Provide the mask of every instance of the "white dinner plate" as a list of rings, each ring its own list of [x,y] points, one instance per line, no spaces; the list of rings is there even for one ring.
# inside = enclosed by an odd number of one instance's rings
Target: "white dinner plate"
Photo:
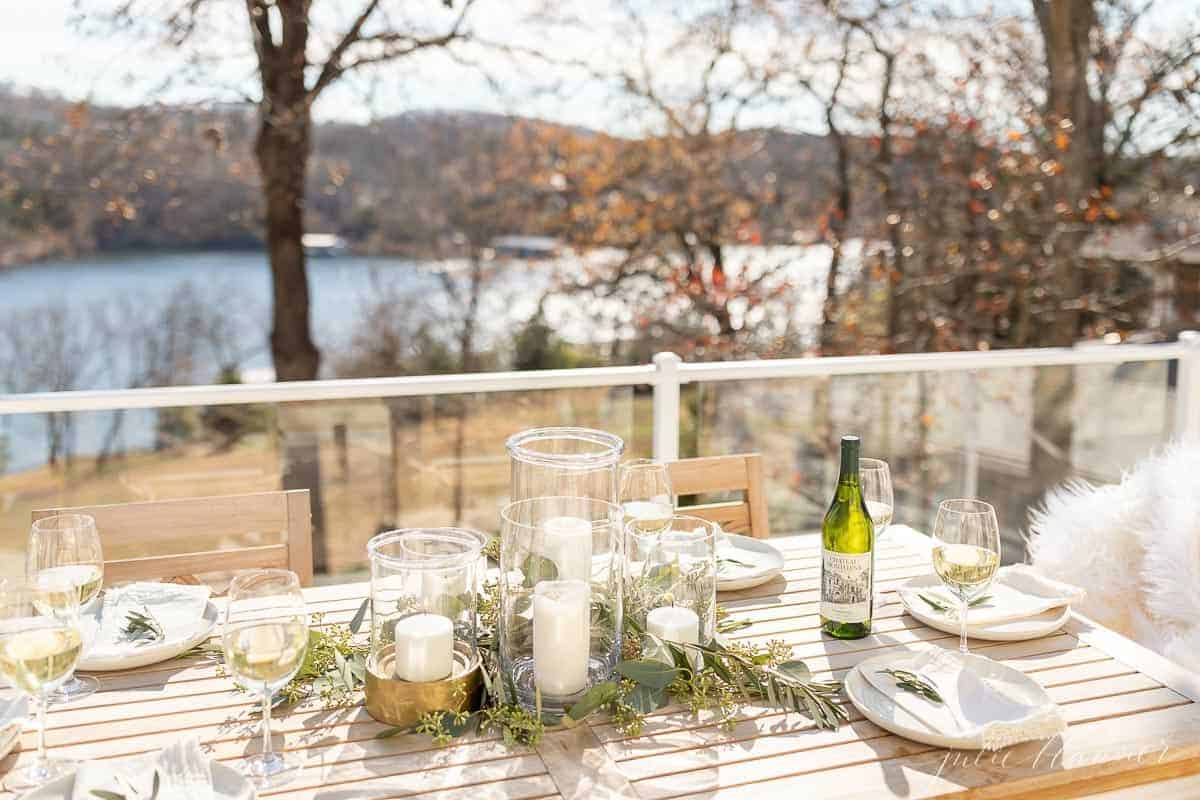
[[[177,657],[210,638],[218,620],[218,612],[213,603],[208,601],[202,616],[197,620],[194,627],[173,632],[161,641],[142,644],[131,642],[118,653],[83,654],[77,668],[80,672],[98,672],[131,669],[162,662]]]
[[[911,657],[911,652],[902,651],[885,654],[861,662],[848,672],[843,681],[843,690],[854,706],[871,722],[888,731],[908,739],[940,748],[978,750],[983,748],[982,735],[958,736],[935,733],[870,684],[861,673],[865,670],[887,668],[888,664],[899,658]],[[970,661],[970,668],[988,683],[1003,684],[1005,695],[1032,705],[1048,704],[1052,702],[1042,686],[1018,670],[983,656],[970,654],[961,657]]]
[[[229,766],[219,762],[212,762],[213,791],[213,800],[252,800],[257,796],[254,787],[249,780]],[[74,785],[74,773],[59,778],[20,796],[20,800],[70,800]]]
[[[12,751],[19,740],[22,727],[22,721],[16,721],[0,729],[0,759],[4,758]]]
[[[971,625],[969,612],[967,631],[969,638],[991,641],[1019,641],[1039,638],[1053,634],[1062,628],[1070,618],[1070,606],[1062,606],[1027,618],[979,626]],[[951,619],[931,608],[920,608],[921,603],[911,605],[905,601],[905,593],[897,592],[907,612],[917,620],[934,629],[955,635],[959,634],[959,623],[957,619]],[[940,580],[933,574],[910,579],[900,589],[919,589],[941,585]]]
[[[721,533],[717,543],[718,570],[717,591],[733,591],[749,588],[763,584],[782,572],[784,565],[784,557],[778,549],[763,540],[735,534]],[[722,562],[723,558],[733,559],[741,564]]]

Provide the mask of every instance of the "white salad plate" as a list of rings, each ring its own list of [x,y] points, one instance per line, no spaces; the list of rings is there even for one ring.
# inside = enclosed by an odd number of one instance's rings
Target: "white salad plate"
[[[718,538],[716,550],[718,560],[717,591],[734,591],[749,588],[763,584],[782,572],[784,567],[784,557],[778,549],[763,540],[735,534],[721,533]]]
[[[218,611],[212,602],[207,601],[203,615],[196,619],[194,625],[169,631],[162,641],[154,642],[130,642],[119,650],[100,653],[85,653],[81,658],[77,668],[80,672],[99,672],[132,669],[162,662],[177,657],[210,638],[218,622]]]
[[[1026,618],[984,625],[972,625],[968,614],[967,634],[970,638],[989,641],[1021,641],[1044,637],[1059,631],[1069,620],[1071,611],[1070,606],[1062,606]],[[960,633],[958,619],[949,617],[919,601],[909,604],[907,592],[897,592],[907,612],[913,617],[924,624],[937,630],[956,635]],[[941,586],[940,580],[934,574],[912,578],[899,588],[917,590]]]
[[[248,779],[230,767],[220,762],[212,762],[213,794],[214,800],[253,800],[257,796],[254,787]],[[20,800],[70,800],[74,787],[75,775],[71,774],[59,778],[20,796]]]
[[[937,732],[901,707],[869,683],[862,673],[866,670],[882,670],[898,662],[902,664],[913,656],[911,652],[902,651],[881,655],[859,663],[847,673],[843,681],[843,690],[853,705],[872,723],[899,736],[936,747],[952,749],[983,749],[983,737],[978,732],[973,735],[954,735]],[[962,657],[968,660],[970,669],[984,681],[1013,700],[1033,706],[1054,705],[1042,686],[1018,670],[983,656],[970,654]]]

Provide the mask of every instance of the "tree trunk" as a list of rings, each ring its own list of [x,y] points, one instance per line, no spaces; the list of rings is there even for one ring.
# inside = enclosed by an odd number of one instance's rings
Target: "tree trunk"
[[[305,185],[310,148],[311,118],[306,74],[309,0],[279,0],[273,5],[278,15],[278,35],[273,34],[266,6],[248,2],[249,19],[254,36],[262,87],[259,130],[255,148],[266,208],[266,238],[273,283],[271,349],[277,381],[312,380],[318,376],[319,353],[311,338],[309,294],[302,241]],[[305,430],[291,431],[284,430],[283,488],[310,490],[314,571],[325,572],[328,557],[325,533],[318,435]]]
[[[318,376],[319,354],[310,334],[310,301],[302,239],[304,231],[303,221],[304,183],[309,152],[307,109],[304,121],[282,128],[275,125],[269,116],[264,117],[257,144],[256,152],[262,176],[266,213],[266,238],[273,283],[273,299],[271,347],[277,381],[312,380]]]
[[[1096,22],[1093,0],[1034,0],[1034,9],[1043,38],[1047,70],[1047,143],[1064,168],[1052,183],[1056,205],[1068,208],[1068,214],[1055,215],[1047,273],[1029,289],[1041,288],[1052,292],[1053,306],[1048,316],[1036,325],[1038,346],[1072,346],[1080,334],[1082,267],[1076,255],[1088,230],[1082,223],[1081,205],[1096,186],[1103,155],[1102,137],[1092,128],[1103,125],[1088,86],[1090,59],[1090,34]],[[1036,370],[1034,382],[1034,430],[1030,461],[1035,493],[1062,482],[1070,474],[1073,425],[1070,413],[1074,394],[1074,369],[1070,367],[1041,367]]]

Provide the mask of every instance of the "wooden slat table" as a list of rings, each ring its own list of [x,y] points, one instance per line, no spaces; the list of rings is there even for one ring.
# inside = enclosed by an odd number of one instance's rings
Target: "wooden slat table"
[[[307,706],[280,713],[275,720],[276,744],[304,763],[292,783],[262,795],[281,800],[415,797],[453,799],[577,797],[705,798],[1002,796],[1060,798],[1103,792],[1109,798],[1200,796],[1200,736],[1200,679],[1132,642],[1077,617],[1059,635],[1018,643],[974,643],[975,651],[1022,669],[1046,686],[1071,723],[1066,735],[1046,743],[1030,743],[993,754],[943,751],[893,736],[851,712],[851,721],[836,732],[814,730],[806,718],[756,706],[747,707],[731,731],[719,730],[712,715],[665,710],[652,715],[642,736],[625,738],[602,718],[574,729],[550,732],[536,750],[506,747],[494,737],[472,737],[439,749],[423,737],[372,738],[382,729],[358,706],[329,711]],[[217,676],[212,665],[193,660],[101,675],[102,692],[49,714],[48,742],[53,754],[81,759],[119,757],[156,749],[182,735],[198,735],[215,757],[233,765],[260,747],[254,701],[231,691],[230,679]],[[877,578],[886,595],[870,638],[851,642],[822,638],[818,628],[818,540],[813,534],[773,539],[787,555],[786,575],[766,586],[721,596],[733,615],[755,621],[737,637],[758,642],[780,638],[822,678],[839,678],[860,659],[887,649],[920,643],[953,649],[957,638],[928,628],[904,614],[890,587],[929,570],[927,538],[907,528],[894,527],[878,553]],[[326,623],[347,622],[367,592],[365,583],[308,589],[311,610],[324,612]],[[2,774],[33,751],[33,735],[25,733],[22,753],[0,762]]]

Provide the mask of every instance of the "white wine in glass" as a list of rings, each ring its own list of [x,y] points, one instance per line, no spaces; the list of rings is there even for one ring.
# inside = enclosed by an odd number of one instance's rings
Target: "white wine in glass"
[[[9,773],[4,782],[5,788],[18,792],[36,787],[74,771],[75,762],[47,758],[45,746],[45,714],[50,694],[71,677],[80,656],[82,641],[80,633],[76,586],[68,582],[56,583],[46,579],[36,585],[14,581],[0,582],[0,676],[19,691],[31,697],[37,707],[37,755],[29,765]]]
[[[32,526],[27,548],[26,575],[31,582],[38,584],[67,581],[77,588],[79,610],[83,612],[99,596],[103,583],[103,554],[98,531],[93,516],[68,513],[49,516],[35,521]],[[97,690],[99,684],[94,678],[71,676],[50,698],[55,703],[67,702],[89,696]],[[83,652],[87,651],[96,632],[96,625],[85,624],[81,626]]]
[[[261,694],[262,704],[263,752],[247,760],[247,771],[257,782],[260,788],[280,785],[294,766],[272,749],[270,722],[272,695],[292,679],[303,663],[308,643],[308,615],[296,573],[284,570],[259,570],[240,575],[231,581],[222,640],[225,662],[235,680],[247,690]]]
[[[932,555],[934,570],[943,583],[960,601],[960,652],[967,653],[967,621],[969,604],[990,585],[999,566],[1001,549],[998,522],[994,508],[988,503],[972,499],[943,500],[939,506],[933,533],[934,546]]]
[[[999,554],[991,550],[973,545],[950,544],[935,547],[933,553],[933,564],[935,572],[947,587],[956,595],[965,595],[971,600],[990,584],[999,564]]]
[[[619,502],[623,510],[625,526],[642,535],[652,535],[660,533],[669,525],[675,509],[675,499],[666,464],[648,459],[637,459],[621,465],[620,470]]]

